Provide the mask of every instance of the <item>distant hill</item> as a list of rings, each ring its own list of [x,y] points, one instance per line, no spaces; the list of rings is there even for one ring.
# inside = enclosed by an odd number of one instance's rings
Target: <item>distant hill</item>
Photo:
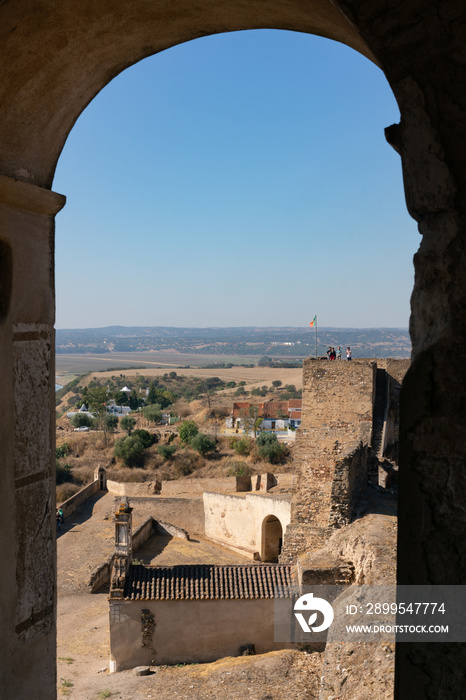
[[[97,353],[159,351],[175,350],[181,353],[223,355],[253,355],[287,359],[299,359],[315,355],[315,334],[314,329],[259,327],[204,328],[138,327],[111,326],[102,328],[78,329],[64,329],[56,331],[56,353]],[[352,348],[354,357],[381,357],[408,358],[412,352],[408,329],[388,328],[320,328],[318,332],[317,355],[323,355],[329,346],[341,347],[343,352],[348,345]]]

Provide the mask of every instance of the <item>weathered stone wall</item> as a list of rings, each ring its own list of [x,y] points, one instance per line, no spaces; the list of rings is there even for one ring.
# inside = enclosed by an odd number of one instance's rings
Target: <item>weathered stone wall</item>
[[[206,662],[229,656],[238,656],[243,645],[254,644],[257,654],[296,646],[290,643],[274,641],[274,599],[230,600],[186,600],[110,601],[110,646],[112,667],[118,671],[140,665],[151,665]],[[141,619],[146,609],[153,616],[155,624],[152,628],[150,638],[142,639]]]
[[[294,455],[295,477],[293,490],[291,524],[287,529],[280,561],[284,563],[296,561],[297,555],[307,549],[313,550],[321,547],[327,538],[331,527],[340,526],[349,520],[354,502],[365,476],[367,449],[371,442],[373,401],[375,386],[376,365],[374,361],[366,360],[341,361],[315,360],[311,358],[303,363],[303,390],[302,427],[298,432]]]
[[[400,405],[400,399],[401,387],[405,376],[411,364],[411,360],[397,360],[389,358],[386,362],[386,370],[388,377],[388,390],[386,419],[384,427],[383,444],[383,451],[398,443],[399,437]]]

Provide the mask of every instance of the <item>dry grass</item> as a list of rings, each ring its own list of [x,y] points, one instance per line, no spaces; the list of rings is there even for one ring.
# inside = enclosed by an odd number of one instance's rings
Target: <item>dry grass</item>
[[[213,369],[185,368],[177,369],[177,373],[181,376],[206,378],[216,376],[226,382],[231,381],[246,381],[247,386],[248,384],[260,386],[265,384],[269,385],[274,380],[281,380],[283,384],[294,384],[298,390],[302,387],[302,368],[277,368],[257,367],[251,368],[237,367],[233,367],[228,369],[222,368]],[[126,369],[122,371],[123,379],[133,377],[139,375],[150,378],[161,378],[167,371],[167,369],[157,369],[145,368],[138,370]],[[107,379],[120,373],[115,371],[92,372],[86,379],[86,383],[92,380],[94,376],[100,379]]]
[[[204,401],[195,400],[190,403],[182,399],[177,402],[176,407],[183,419],[188,418],[196,422],[200,430],[215,438],[217,445],[216,451],[205,456],[200,455],[182,443],[177,435],[177,426],[158,426],[148,423],[141,414],[135,414],[137,421],[136,427],[146,429],[159,435],[159,441],[144,452],[144,468],[129,468],[114,457],[114,445],[117,438],[125,437],[126,433],[121,431],[105,436],[102,432],[94,431],[78,433],[72,431],[69,421],[65,416],[56,422],[63,427],[57,433],[57,447],[67,442],[71,450],[65,459],[72,469],[73,483],[57,487],[57,500],[62,501],[83,485],[92,481],[95,469],[99,466],[106,468],[109,479],[121,482],[144,482],[191,478],[219,478],[229,476],[233,471],[240,469],[249,474],[266,472],[279,469],[283,473],[292,470],[291,455],[284,464],[274,465],[262,460],[253,446],[249,454],[237,454],[230,436],[222,436],[220,432],[231,405],[231,397],[216,395],[209,410]],[[159,444],[168,444],[170,438],[170,444],[177,448],[172,458],[165,458],[156,450]]]

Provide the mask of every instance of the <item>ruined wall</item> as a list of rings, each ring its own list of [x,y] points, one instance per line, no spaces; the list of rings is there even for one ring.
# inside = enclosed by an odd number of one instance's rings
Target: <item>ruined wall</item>
[[[109,493],[119,496],[139,496],[152,495],[160,492],[161,486],[160,482],[156,480],[155,481],[138,483],[139,482],[118,482],[108,479],[107,480],[107,489]]]
[[[376,363],[369,360],[338,361],[316,360],[309,358],[303,365],[303,390],[302,421],[294,450],[295,476],[292,499],[291,524],[287,529],[280,559],[282,563],[295,561],[298,554],[308,549],[312,550],[321,547],[327,538],[331,527],[340,526],[349,520],[353,503],[365,477],[367,450],[371,440],[373,399],[375,385]]]

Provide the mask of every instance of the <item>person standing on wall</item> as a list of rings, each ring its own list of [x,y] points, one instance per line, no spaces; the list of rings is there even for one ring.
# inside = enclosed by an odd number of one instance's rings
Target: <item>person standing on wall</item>
[[[346,352],[346,357],[347,361],[351,361],[352,359],[352,355],[350,347],[348,345]]]
[[[342,355],[341,352],[341,348],[339,345],[337,352],[337,360],[341,360]]]

